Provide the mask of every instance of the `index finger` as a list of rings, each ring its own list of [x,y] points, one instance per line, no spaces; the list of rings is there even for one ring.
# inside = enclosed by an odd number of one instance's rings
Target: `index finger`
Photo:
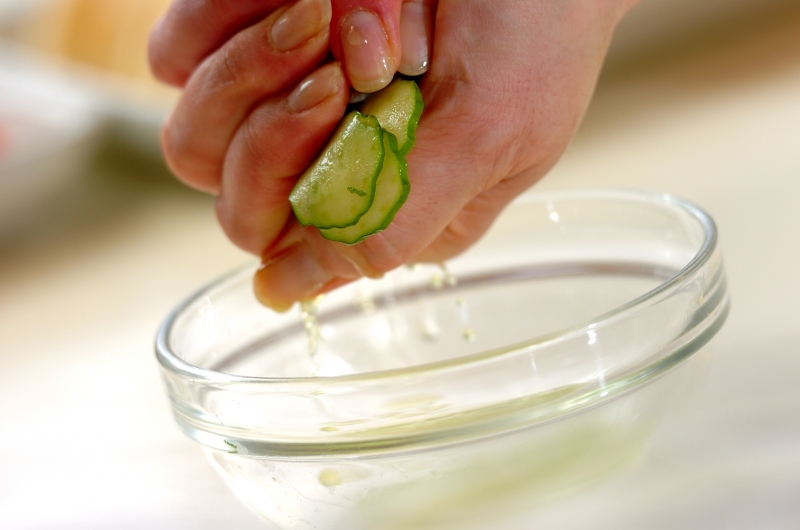
[[[148,53],[152,71],[159,80],[175,86],[183,86],[193,70],[212,52],[218,48],[238,31],[253,24],[289,0],[175,0],[153,29],[150,37]]]

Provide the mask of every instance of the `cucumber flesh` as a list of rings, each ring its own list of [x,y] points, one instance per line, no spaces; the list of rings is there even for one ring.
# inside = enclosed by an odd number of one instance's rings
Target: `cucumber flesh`
[[[420,90],[414,81],[396,79],[388,86],[372,95],[361,106],[359,110],[364,114],[376,116],[382,128],[396,135],[399,148],[402,154],[407,154],[413,146],[415,139],[415,133],[424,105]]]
[[[312,225],[321,229],[355,225],[370,208],[374,201],[376,184],[384,162],[384,144],[381,127],[377,118],[354,111],[345,117],[330,141],[314,163],[303,173],[289,196],[296,218],[303,226]]]
[[[387,228],[395,214],[404,203],[408,195],[410,187],[407,175],[407,167],[404,155],[400,153],[397,141],[394,135],[384,130],[383,139],[385,155],[382,170],[377,180],[374,202],[370,208],[359,220],[356,224],[343,228],[332,228],[319,230],[321,234],[327,239],[348,244],[356,244],[371,235]]]

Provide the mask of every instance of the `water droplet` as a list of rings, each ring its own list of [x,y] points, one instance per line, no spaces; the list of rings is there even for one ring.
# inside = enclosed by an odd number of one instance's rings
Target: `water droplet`
[[[437,340],[440,334],[440,328],[437,321],[433,315],[427,315],[422,324],[421,330],[421,334],[422,338],[428,341],[432,342]]]
[[[476,340],[476,334],[474,330],[471,326],[471,321],[468,307],[465,298],[460,295],[456,300],[456,304],[460,320],[463,325],[462,334],[462,338],[467,341],[471,342]]]
[[[367,314],[372,314],[376,312],[376,305],[373,299],[367,294],[358,290],[353,301],[354,306],[358,308],[362,313]]]
[[[475,332],[473,328],[469,326],[466,326],[462,331],[462,336],[466,341],[470,342],[474,342],[477,338]]]
[[[450,287],[454,287],[458,284],[457,279],[448,269],[444,261],[437,264],[440,269],[441,269],[443,278],[443,283]]]
[[[319,304],[323,297],[321,295],[312,300],[301,302],[301,319],[305,328],[308,341],[308,348],[311,374],[316,375],[319,370],[318,347],[320,335],[320,328],[318,320],[318,316]]]

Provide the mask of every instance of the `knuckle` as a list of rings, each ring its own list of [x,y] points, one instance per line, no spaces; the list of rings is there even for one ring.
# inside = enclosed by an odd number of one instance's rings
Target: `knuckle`
[[[232,51],[230,46],[225,46],[220,50],[220,54],[217,71],[218,82],[222,85],[232,84],[236,84],[241,76],[241,67],[236,53]]]
[[[365,276],[374,278],[378,277],[407,263],[412,257],[411,253],[395,245],[391,240],[383,231],[370,237],[353,248],[358,255],[358,259],[356,265]]]
[[[243,159],[248,161],[248,165],[255,167],[261,167],[261,162],[265,155],[264,147],[264,143],[261,138],[260,133],[260,128],[253,119],[247,119],[242,125],[239,132],[241,140],[241,146],[243,153]]]
[[[253,65],[241,43],[241,39],[237,36],[227,43],[214,55],[213,78],[212,84],[218,90],[224,87],[231,86],[246,86],[250,85],[250,78],[253,74]]]
[[[454,220],[450,222],[442,233],[441,237],[449,249],[455,249],[460,250],[467,247],[471,243],[474,238],[474,230],[471,230],[471,226],[461,218],[457,216]]]
[[[161,146],[165,161],[170,169],[179,180],[192,187],[214,193],[218,191],[220,175],[219,162],[211,159],[208,154],[200,151],[167,123],[162,130],[161,139]]]

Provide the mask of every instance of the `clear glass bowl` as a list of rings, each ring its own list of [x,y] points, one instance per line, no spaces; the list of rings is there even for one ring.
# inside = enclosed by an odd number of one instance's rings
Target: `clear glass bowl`
[[[680,396],[703,363],[697,358],[728,315],[728,297],[714,222],[701,210],[672,196],[618,191],[580,191],[523,196],[506,210],[487,236],[462,256],[448,264],[449,275],[434,266],[402,268],[377,281],[364,280],[332,292],[319,304],[319,345],[313,359],[299,309],[281,315],[259,306],[251,291],[252,265],[228,275],[190,298],[167,319],[158,336],[157,352],[177,422],[186,434],[207,447],[210,460],[240,498],[265,519],[282,529],[396,529],[481,525],[485,518],[574,488],[607,474],[635,456],[664,410]]]

